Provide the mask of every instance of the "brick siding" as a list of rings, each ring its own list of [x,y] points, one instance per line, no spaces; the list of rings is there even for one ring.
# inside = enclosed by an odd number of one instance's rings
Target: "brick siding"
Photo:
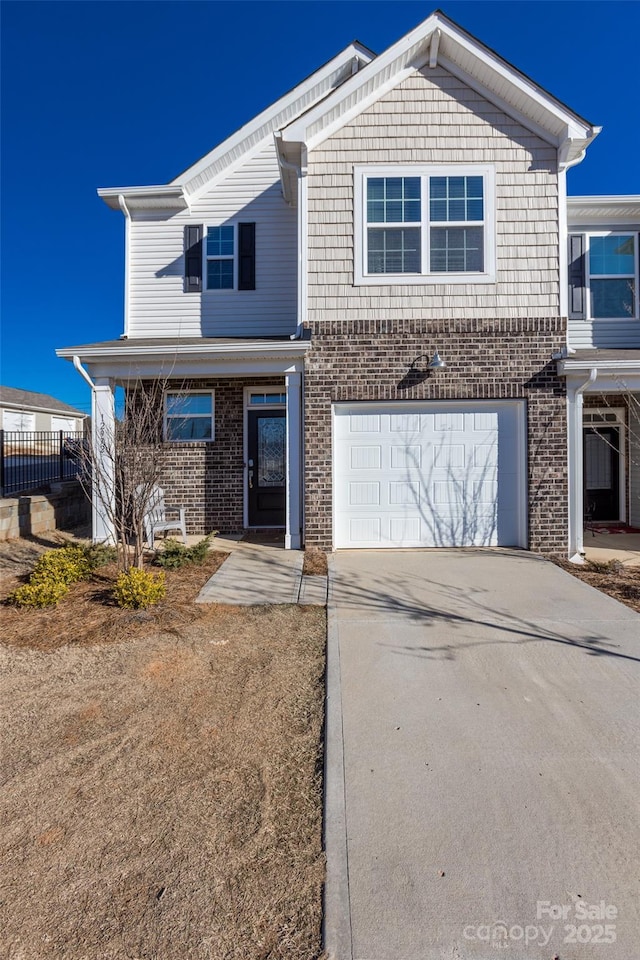
[[[196,379],[188,386],[181,384],[181,389],[215,390],[215,442],[169,443],[164,446],[166,461],[162,479],[167,502],[186,505],[187,533],[205,534],[216,528],[222,535],[243,529],[244,462],[243,441],[243,392],[245,386],[260,386],[260,379],[252,378]],[[268,386],[284,384],[283,378],[269,376]]]
[[[446,400],[461,399],[524,399],[527,403],[529,527],[529,549],[545,553],[565,554],[567,545],[567,467],[565,381],[557,376],[556,363],[551,357],[565,342],[565,322],[560,319],[456,320],[369,320],[317,322],[313,327],[313,345],[306,362],[305,403],[306,544],[330,549],[332,540],[331,403],[341,401]],[[411,374],[411,364],[420,354],[431,356],[437,347],[448,368],[427,375]],[[422,360],[417,368],[424,371],[427,360]]]

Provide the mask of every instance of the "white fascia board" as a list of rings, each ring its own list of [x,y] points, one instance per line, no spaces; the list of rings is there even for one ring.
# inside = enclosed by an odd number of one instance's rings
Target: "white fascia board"
[[[598,373],[598,378],[595,382],[593,392],[603,392],[601,378],[606,377],[613,377],[625,373],[640,376],[640,359],[630,360],[578,360],[566,359],[558,362],[558,372],[569,379],[573,376],[578,376],[583,379],[594,367]]]
[[[56,356],[71,360],[78,355],[83,363],[108,358],[119,363],[128,363],[132,359],[148,359],[174,361],[188,357],[214,358],[263,357],[277,357],[291,358],[302,357],[311,347],[311,340],[298,339],[287,342],[257,343],[250,341],[240,344],[160,344],[135,346],[135,341],[127,341],[126,349],[119,347],[91,347],[84,351],[80,348],[63,348],[56,350]]]
[[[640,221],[640,195],[597,196],[575,196],[567,197],[567,210],[570,223],[578,225],[583,224],[588,224],[594,220],[615,220],[621,223],[627,222],[631,225]]]
[[[130,208],[135,208],[137,199],[143,202],[157,201],[156,205],[165,209],[183,210],[188,208],[188,202],[182,187],[178,187],[171,185],[156,185],[152,186],[117,187],[99,188],[96,194],[112,209],[117,210],[121,209],[120,199],[122,196]]]
[[[591,141],[598,131],[538,87],[495,55],[460,32],[450,23],[435,13],[399,41],[390,47],[359,73],[346,82],[334,93],[285,128],[282,133],[283,140],[303,142],[311,149],[324,139],[324,131],[315,133],[312,141],[307,132],[341,102],[354,97],[360,88],[371,81],[371,77],[377,73],[387,73],[387,78],[373,94],[345,112],[340,119],[331,121],[332,132],[351,119],[411,73],[429,61],[431,36],[437,28],[441,33],[438,62],[508,113],[514,115],[529,129],[557,147],[565,140],[560,131],[571,140],[579,141],[580,151]],[[487,75],[491,73],[510,84],[553,118],[553,129],[547,130],[493,92],[487,84],[461,67],[456,66],[454,59],[456,46],[470,55],[485,67]],[[419,48],[421,41],[424,46],[423,55],[415,55],[409,64],[401,61],[411,47]],[[394,62],[398,62],[398,69],[394,72]]]
[[[189,358],[129,358],[128,362],[97,358],[87,363],[87,369],[95,381],[102,378],[121,383],[145,379],[175,380],[201,378],[242,376],[263,377],[283,376],[289,373],[300,373],[303,369],[303,362],[301,358],[274,357],[268,358],[199,358],[194,356]]]
[[[455,62],[440,54],[439,61],[440,65],[454,76],[466,83],[469,87],[492,103],[508,116],[520,123],[545,142],[557,148],[561,142],[561,138],[543,127],[489,88],[478,79],[470,76],[467,72],[458,66]]]
[[[0,400],[0,409],[11,409],[26,412],[32,412],[50,414],[57,416],[75,418],[86,418],[88,415],[79,411],[73,410],[61,410],[57,408],[51,408],[27,404],[21,404],[14,402]]]
[[[267,127],[273,123],[274,127],[265,131],[264,136],[259,138],[261,142],[272,135],[278,115],[290,104],[326,81],[338,70],[349,67],[354,59],[369,63],[372,58],[372,53],[360,44],[356,42],[350,44],[327,63],[243,126],[171,181],[172,185],[183,185],[188,188],[188,183],[204,172],[209,166],[229,153],[240,149],[244,156],[243,142],[249,140],[263,127]],[[329,91],[329,87],[318,96],[325,96]]]
[[[518,90],[575,132],[575,136],[589,139],[593,128],[582,118],[566,107],[511,65],[485,47],[478,44],[448,24],[442,24],[443,34],[467,53],[476,58],[492,72]],[[441,55],[440,61],[445,63]]]
[[[572,204],[587,205],[598,205],[604,203],[608,205],[613,204],[637,204],[640,210],[640,195],[594,195],[578,196],[572,195],[566,199],[570,207]]]
[[[438,17],[434,14],[428,18],[377,57],[363,69],[344,82],[333,95],[326,98],[283,129],[282,134],[283,140],[295,142],[306,142],[306,133],[309,127],[318,121],[339,102],[352,97],[361,88],[370,82],[372,75],[389,71],[390,77],[381,87],[377,88],[375,98],[380,96],[380,90],[392,89],[399,81],[393,67],[395,61],[401,61],[406,52],[420,43],[424,44],[427,60],[429,53],[429,43],[431,35],[439,24]],[[404,72],[405,66],[399,69]],[[409,72],[413,72],[413,64]]]
[[[365,97],[312,136],[308,137],[305,135],[301,141],[308,151],[314,150],[341,128],[356,118],[378,100],[407,79],[426,61],[426,56],[417,63],[399,70],[385,82],[373,90]]]

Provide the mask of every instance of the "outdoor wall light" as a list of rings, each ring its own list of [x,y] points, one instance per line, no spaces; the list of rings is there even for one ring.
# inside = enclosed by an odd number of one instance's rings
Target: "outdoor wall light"
[[[431,360],[427,365],[429,369],[439,369],[444,368],[447,366],[444,360],[440,356],[438,350],[436,350]]]

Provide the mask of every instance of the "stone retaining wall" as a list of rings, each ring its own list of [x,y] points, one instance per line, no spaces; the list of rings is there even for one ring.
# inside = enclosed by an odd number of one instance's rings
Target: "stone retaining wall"
[[[70,530],[82,525],[90,523],[91,517],[90,505],[78,481],[72,481],[54,485],[55,489],[48,493],[41,492],[0,499],[0,541],[41,534],[56,530]]]

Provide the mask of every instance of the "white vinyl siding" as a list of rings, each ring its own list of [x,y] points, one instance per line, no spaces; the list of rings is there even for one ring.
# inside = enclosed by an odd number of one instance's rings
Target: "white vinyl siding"
[[[420,69],[308,153],[309,234],[309,321],[410,319],[537,318],[557,317],[560,313],[557,150],[532,133],[441,67]],[[354,166],[370,164],[382,167],[394,165],[490,165],[495,168],[495,283],[447,283],[444,274],[441,282],[408,285],[394,279],[386,284],[354,285]]]
[[[192,201],[191,210],[172,215],[151,211],[135,214],[131,224],[129,271],[129,337],[269,336],[295,333],[297,304],[297,234],[296,211],[283,200],[274,145],[269,143],[220,182]],[[206,291],[206,276],[201,293],[183,293],[183,227],[188,223],[205,225],[205,247],[207,226],[256,222],[256,289],[250,291],[226,290]]]

